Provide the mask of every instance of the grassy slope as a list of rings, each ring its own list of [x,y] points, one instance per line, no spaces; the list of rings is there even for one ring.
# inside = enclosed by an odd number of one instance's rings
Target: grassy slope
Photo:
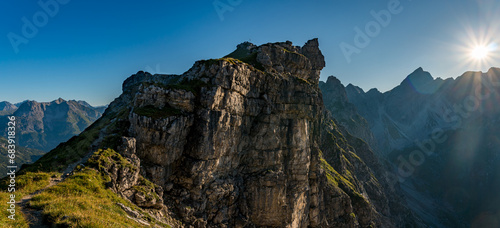
[[[49,184],[50,177],[53,175],[58,175],[55,173],[45,173],[41,172],[33,173],[30,172],[23,175],[16,177],[16,191],[14,192],[16,201],[18,201],[24,196],[41,189]],[[7,217],[11,214],[6,210],[8,206],[6,204],[2,204],[2,207],[0,211],[0,223],[2,227],[9,228],[19,228],[30,227],[18,207],[16,207],[16,214],[15,219],[17,220],[12,220]],[[7,192],[8,186],[7,178],[0,181],[0,202],[8,202],[11,193]]]
[[[127,218],[126,213],[115,203],[121,203],[136,210],[138,207],[120,197],[106,188],[105,183],[107,178],[94,169],[85,167],[60,183],[45,190],[30,201],[29,205],[34,208],[42,210],[42,214],[45,220],[58,225],[73,227],[143,227],[139,223]],[[99,133],[106,127],[110,129],[114,128],[116,121],[111,124],[111,118],[122,117],[119,113],[110,111],[107,115],[97,121],[81,134],[72,138],[67,142],[60,145],[55,149],[48,153],[33,164],[24,166],[17,177],[17,183],[16,200],[19,201],[23,196],[34,192],[47,186],[52,175],[60,175],[63,169],[79,160],[92,150],[91,145],[99,137]],[[2,209],[0,223],[4,227],[29,227],[21,212],[17,210],[17,218],[14,222],[7,218],[8,212]],[[7,179],[3,178],[0,184],[0,198],[1,202],[7,202],[10,193],[6,192],[7,188]]]
[[[42,215],[46,221],[58,226],[69,227],[145,227],[130,219],[127,218],[126,213],[116,203],[121,203],[130,207],[134,207],[131,203],[126,201],[105,187],[105,181],[97,170],[89,168],[84,168],[68,178],[63,182],[50,188],[35,196],[30,202],[30,206],[36,209],[42,210]]]
[[[115,159],[117,166],[130,166],[131,164],[117,153],[110,149],[97,151],[87,163],[88,167],[79,166],[75,169],[74,174],[65,179],[63,182],[46,189],[31,200],[27,206],[42,211],[43,220],[55,225],[65,227],[147,227],[127,217],[127,213],[116,203],[120,203],[135,210],[140,212],[144,215],[143,220],[161,227],[169,227],[171,226],[156,221],[135,205],[119,196],[106,187],[106,183],[111,179],[108,176],[97,170],[104,159]],[[18,201],[24,196],[41,189],[48,185],[51,176],[61,174],[53,172],[26,172],[16,178],[17,183],[16,200]],[[0,221],[3,227],[29,227],[28,223],[23,216],[18,207],[16,221],[11,220],[6,217],[10,214],[5,210],[2,209]],[[0,199],[3,203],[8,201],[10,193],[6,192],[8,180],[4,178],[0,183]],[[102,156],[103,154],[111,156]]]

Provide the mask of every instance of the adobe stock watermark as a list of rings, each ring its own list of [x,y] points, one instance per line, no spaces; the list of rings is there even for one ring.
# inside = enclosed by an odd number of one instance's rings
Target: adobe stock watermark
[[[234,11],[235,7],[239,5],[244,1],[242,0],[216,0],[212,3],[216,12],[219,17],[220,21],[224,21],[224,15],[226,12],[230,12]]]
[[[364,29],[358,27],[354,27],[355,36],[354,36],[352,45],[346,42],[341,42],[339,46],[347,62],[350,64],[352,55],[361,53],[361,50],[367,47],[371,43],[372,39],[378,36],[381,32],[383,28],[387,27],[390,23],[393,15],[400,14],[404,9],[399,0],[390,0],[387,4],[387,9],[384,9],[377,12],[375,10],[371,10],[370,13],[373,19],[365,24]]]
[[[39,30],[48,24],[49,18],[53,18],[59,13],[60,5],[65,5],[71,1],[69,0],[39,0],[37,3],[41,9],[33,14],[31,18],[23,17],[21,18],[22,24],[20,33],[8,32],[7,37],[15,53],[19,53],[19,46],[22,44],[28,44],[30,39],[32,39],[38,34]]]
[[[416,140],[415,144],[418,148],[406,156],[401,155],[397,157],[397,173],[393,174],[389,172],[386,173],[393,187],[398,182],[402,183],[414,173],[416,169],[426,161],[426,157],[432,156],[436,151],[438,145],[448,141],[448,136],[445,130],[439,127],[433,130],[429,138],[424,140]],[[500,79],[498,82],[492,77],[488,75],[486,76],[481,75],[481,86],[476,87],[473,93],[464,98],[461,102],[454,104],[452,109],[448,108],[444,111],[443,120],[451,125],[451,129],[458,129],[464,125],[464,121],[471,117],[473,113],[477,111],[485,101],[491,98],[493,93],[499,95],[496,88],[500,87]]]
[[[17,167],[15,159],[16,159],[16,155],[17,151],[16,146],[16,116],[8,116],[7,131],[7,136],[8,142],[7,149],[8,153],[7,158],[7,162],[6,166],[8,171],[7,173],[8,187],[7,192],[8,190],[9,196],[7,203],[6,201],[7,206],[8,216],[7,217],[12,220],[16,220],[16,173]]]

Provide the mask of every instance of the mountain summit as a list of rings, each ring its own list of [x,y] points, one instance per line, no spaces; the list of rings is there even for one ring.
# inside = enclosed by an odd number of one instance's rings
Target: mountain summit
[[[27,174],[34,171],[61,172],[82,163],[65,182],[101,179],[94,176],[81,179],[80,176],[98,172],[104,182],[99,188],[107,188],[134,204],[126,207],[121,206],[102,213],[109,217],[121,217],[117,211],[128,210],[138,220],[150,224],[174,224],[178,227],[381,227],[418,226],[418,222],[406,208],[398,193],[398,186],[388,178],[368,145],[337,125],[325,110],[319,86],[320,70],[326,65],[316,38],[301,47],[295,46],[290,42],[269,43],[258,46],[248,43],[238,46],[236,51],[223,58],[197,61],[184,75],[153,75],[141,71],[124,81],[122,95],[112,102],[101,118],[79,135],[62,144],[22,171]],[[64,213],[53,213],[48,215],[50,222],[56,221],[72,226],[83,218],[77,216],[64,220]],[[95,220],[103,219],[102,215],[96,215]],[[113,197],[99,200],[109,202]],[[49,199],[45,205],[53,205]],[[93,224],[88,218],[85,224]]]
[[[0,103],[0,116],[4,115],[8,115],[11,114],[17,110],[17,107],[9,102],[5,101],[1,102]]]
[[[423,70],[423,68],[419,67],[413,72],[409,75],[401,82],[400,86],[402,89],[411,90],[418,93],[425,94],[431,94],[435,92],[439,88],[441,84],[441,80],[435,80],[429,72]]]

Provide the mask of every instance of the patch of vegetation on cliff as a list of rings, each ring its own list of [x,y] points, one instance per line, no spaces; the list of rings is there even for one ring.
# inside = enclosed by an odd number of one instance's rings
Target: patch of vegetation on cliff
[[[288,50],[287,48],[283,48],[284,52],[292,54],[295,54],[303,57],[306,58],[304,55],[294,51]]]
[[[330,184],[332,184],[341,189],[346,193],[348,194],[351,199],[354,203],[366,203],[366,199],[357,191],[355,185],[351,182],[354,180],[351,173],[348,171],[345,172],[348,174],[342,175],[340,174],[332,167],[328,163],[321,155],[320,161],[322,166],[325,171],[328,180]]]
[[[171,107],[167,105],[166,106],[162,108],[158,108],[152,105],[146,105],[148,106],[134,108],[134,113],[138,115],[143,116],[150,117],[154,119],[159,119],[168,117],[172,116],[181,115],[182,111],[178,109]]]
[[[146,200],[150,201],[154,199],[155,200],[160,200],[160,197],[156,194],[155,190],[157,186],[153,183],[141,176],[142,177],[139,177],[138,185],[132,187],[136,190],[144,195]]]
[[[312,85],[314,84],[309,81],[305,79],[298,77],[294,76],[294,77],[298,82],[303,83],[308,85]]]
[[[122,138],[117,136],[122,133],[123,129],[128,129],[127,121],[129,112],[129,108],[123,108],[116,111],[110,111],[81,134],[60,145],[34,164],[24,166],[17,176],[16,200],[18,200],[25,195],[44,189],[41,193],[33,197],[26,206],[42,211],[43,220],[57,227],[147,227],[129,218],[121,206],[116,203],[120,203],[139,213],[142,220],[156,227],[171,227],[155,219],[142,209],[112,192],[105,184],[112,179],[104,172],[99,172],[99,168],[108,165],[116,165],[120,167],[127,167],[133,170],[139,169],[112,149],[99,149],[91,157],[87,166],[79,165],[73,170],[73,174],[53,187],[43,189],[50,183],[50,179],[60,176],[60,172],[71,164],[81,159],[96,147],[106,144],[107,146],[114,145]],[[4,227],[30,227],[24,216],[20,211],[16,211],[17,215],[15,222],[7,218],[9,212],[5,210],[1,212],[0,224]],[[7,203],[11,193],[2,191],[7,188],[7,177],[0,181],[0,199]],[[146,190],[153,189],[157,186],[145,180],[138,183]],[[156,194],[145,194],[146,198],[160,199]],[[99,134],[108,135],[100,141]]]
[[[232,58],[248,64],[252,66],[261,71],[265,71],[265,69],[261,63],[257,61],[257,52],[252,53],[248,53],[248,51],[244,49],[237,49],[223,58]]]
[[[99,149],[98,151],[94,152],[94,154],[88,159],[87,164],[91,167],[95,168],[101,171],[109,169],[112,165],[116,164],[118,169],[119,168],[128,168],[132,171],[137,171],[138,167],[135,166],[128,161],[121,155],[114,150],[112,149]]]
[[[320,160],[323,168],[330,183],[334,184],[336,186],[342,186],[346,187],[355,191],[355,186],[345,177],[341,175],[324,159],[322,155],[321,156]]]
[[[362,163],[363,162],[357,155],[350,151],[351,147],[347,142],[345,138],[338,129],[334,121],[332,120],[324,122],[325,131],[323,139],[323,146],[333,152],[328,155],[329,157],[321,151],[320,158],[321,164],[329,181],[337,186],[350,196],[351,200],[356,204],[365,204],[367,201],[357,189],[356,183],[356,179],[348,168],[353,166],[347,157],[358,160]],[[339,173],[329,164],[327,160],[335,159],[336,152],[338,156],[346,165]],[[350,150],[347,153],[345,149]]]
[[[186,78],[171,84],[157,83],[142,83],[146,86],[152,85],[168,90],[175,90],[173,89],[180,90],[189,91],[193,93],[194,95],[198,95],[199,94],[202,87],[211,87],[215,86],[198,79],[194,79],[190,80]],[[208,60],[206,61],[210,61],[212,60]]]
[[[257,61],[257,53],[255,53],[244,55],[233,55],[232,53],[222,58],[216,59],[201,60],[200,62],[205,65],[206,68],[210,67],[211,65],[216,64],[221,61],[226,61],[234,65],[238,63],[244,63],[248,64],[251,68],[259,71],[262,73],[266,72],[264,67],[261,63]]]
[[[230,63],[231,64],[244,63],[241,60],[234,58],[226,56],[226,57],[215,59],[201,60],[200,62],[204,64],[206,68],[210,67],[212,65],[219,63],[221,61],[226,61]]]

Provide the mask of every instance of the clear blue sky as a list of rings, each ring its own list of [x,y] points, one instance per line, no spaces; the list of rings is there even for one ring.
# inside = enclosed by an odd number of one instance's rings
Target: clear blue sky
[[[369,12],[388,9],[389,0],[337,0],[289,1],[233,0],[175,1],[157,0],[131,1],[59,0],[58,11],[51,15],[43,14],[43,8],[34,0],[7,0],[0,3],[0,77],[2,84],[0,99],[15,103],[26,99],[41,101],[50,101],[58,98],[86,100],[93,105],[107,104],[120,94],[123,80],[140,70],[146,70],[155,73],[169,73],[180,74],[189,69],[196,60],[221,57],[233,51],[236,45],[244,41],[249,41],[256,44],[289,40],[298,45],[302,45],[309,39],[317,37],[326,60],[327,67],[323,71],[320,79],[324,80],[330,75],[336,75],[345,85],[352,83],[366,90],[375,87],[382,91],[390,90],[418,67],[422,67],[436,77],[456,77],[468,70],[486,70],[491,66],[499,66],[499,59],[492,47],[488,64],[478,65],[467,59],[473,39],[481,39],[489,43],[499,43],[500,11],[500,0],[400,0],[399,14],[392,14],[390,22],[385,26],[380,26],[380,31],[373,30],[370,43],[351,56],[351,62],[347,61],[340,47],[342,43],[354,45],[355,27],[365,30],[365,26],[376,19]],[[39,25],[36,32],[25,30],[25,37],[22,30],[25,24],[22,18]],[[223,11],[223,21],[214,6],[215,1]],[[17,54],[11,40],[15,35],[17,44]],[[55,2],[55,0],[41,0],[41,2]]]

